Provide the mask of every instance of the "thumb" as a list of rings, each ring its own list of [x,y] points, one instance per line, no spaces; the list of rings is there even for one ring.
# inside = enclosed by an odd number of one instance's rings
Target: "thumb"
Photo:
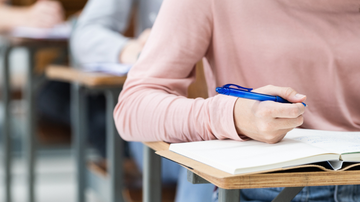
[[[263,93],[276,96],[279,96],[289,101],[289,102],[296,103],[304,102],[306,100],[306,96],[302,94],[298,93],[293,89],[289,87],[281,87],[269,85],[253,90],[256,92]]]

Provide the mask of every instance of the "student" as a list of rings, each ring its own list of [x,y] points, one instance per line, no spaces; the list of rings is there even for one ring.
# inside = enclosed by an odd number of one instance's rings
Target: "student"
[[[130,0],[93,0],[88,2],[83,12],[79,18],[71,40],[71,48],[77,64],[96,63],[119,63],[134,64],[136,61],[150,33],[150,29],[154,23],[162,2],[161,0],[142,0],[138,1]],[[214,188],[214,185],[193,185],[187,182],[186,174],[186,170],[175,163],[163,159],[163,183],[178,182],[176,200],[178,202],[184,201],[188,202],[207,201],[211,200],[211,194]],[[137,7],[136,26],[135,32],[136,38],[128,38],[122,35],[122,34],[128,26],[131,12],[135,6]],[[142,168],[143,144],[134,142],[130,144],[130,151],[140,169]],[[105,146],[104,148],[105,138],[104,133],[90,134],[93,142],[104,142],[96,146],[105,155]],[[97,118],[99,125],[105,126],[105,122],[101,122],[102,119]],[[96,118],[95,113],[92,118]]]
[[[51,28],[59,24],[63,23],[64,19],[64,11],[59,1],[42,0],[38,0],[33,4],[29,6],[15,6],[7,4],[8,0],[0,0],[0,34],[11,32],[14,28],[19,27],[47,28]],[[45,102],[41,107],[50,107],[49,102]],[[0,36],[0,49],[4,42],[2,36]],[[59,114],[59,112],[56,108],[51,110],[56,114]]]
[[[14,28],[20,26],[32,27],[43,28],[50,28],[62,22],[64,18],[64,13],[62,7],[58,1],[52,1],[44,0],[36,1],[33,5],[20,7],[7,5],[5,4],[6,0],[0,0],[0,32],[10,31]]]
[[[353,0],[340,1],[280,0],[267,1],[227,0],[220,1],[208,0],[170,0],[164,2],[154,27],[139,59],[129,73],[114,114],[115,121],[119,132],[124,139],[130,141],[157,141],[176,142],[197,141],[215,139],[232,139],[242,141],[249,139],[270,143],[277,143],[291,130],[296,127],[327,130],[360,131],[360,95],[358,91],[360,84],[360,36],[360,26],[359,1]],[[294,201],[360,201],[360,186],[326,186],[324,187],[306,187],[295,197]],[[294,104],[286,104],[271,102],[262,102],[215,94],[215,86],[222,86],[228,83],[232,83],[247,87],[252,87],[258,92],[281,96]],[[206,99],[186,99],[187,88],[194,79],[194,64],[205,56],[211,67],[206,72],[210,98]],[[241,190],[241,201],[271,201],[280,192],[281,188],[259,189]],[[307,107],[301,104],[306,99]]]

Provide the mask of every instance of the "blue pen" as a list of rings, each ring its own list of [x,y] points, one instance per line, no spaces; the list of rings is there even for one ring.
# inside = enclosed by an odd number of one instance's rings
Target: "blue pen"
[[[288,101],[279,96],[275,96],[264,94],[252,92],[250,92],[254,89],[250,88],[247,88],[233,84],[227,84],[222,87],[218,87],[216,88],[216,92],[218,92],[220,94],[228,95],[242,98],[251,99],[261,101],[271,101],[283,103],[292,103]],[[301,103],[306,107],[307,106],[305,103]]]

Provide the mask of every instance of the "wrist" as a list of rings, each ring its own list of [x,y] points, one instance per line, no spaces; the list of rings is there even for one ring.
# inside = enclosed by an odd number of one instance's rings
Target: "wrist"
[[[22,22],[27,19],[25,18],[27,17],[23,17],[25,12],[26,14],[27,12],[26,8],[17,7],[13,6],[4,5],[0,5],[0,22],[1,30],[8,31],[12,30],[14,27],[21,26]]]

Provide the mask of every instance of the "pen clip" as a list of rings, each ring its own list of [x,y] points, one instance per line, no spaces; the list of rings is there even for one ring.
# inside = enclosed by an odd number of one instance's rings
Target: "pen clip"
[[[233,87],[231,86],[235,87],[237,88],[234,88],[239,90],[251,92],[253,89],[254,88],[248,88],[244,87],[234,84],[227,84],[222,87],[224,88],[228,88],[235,89],[230,87]]]

